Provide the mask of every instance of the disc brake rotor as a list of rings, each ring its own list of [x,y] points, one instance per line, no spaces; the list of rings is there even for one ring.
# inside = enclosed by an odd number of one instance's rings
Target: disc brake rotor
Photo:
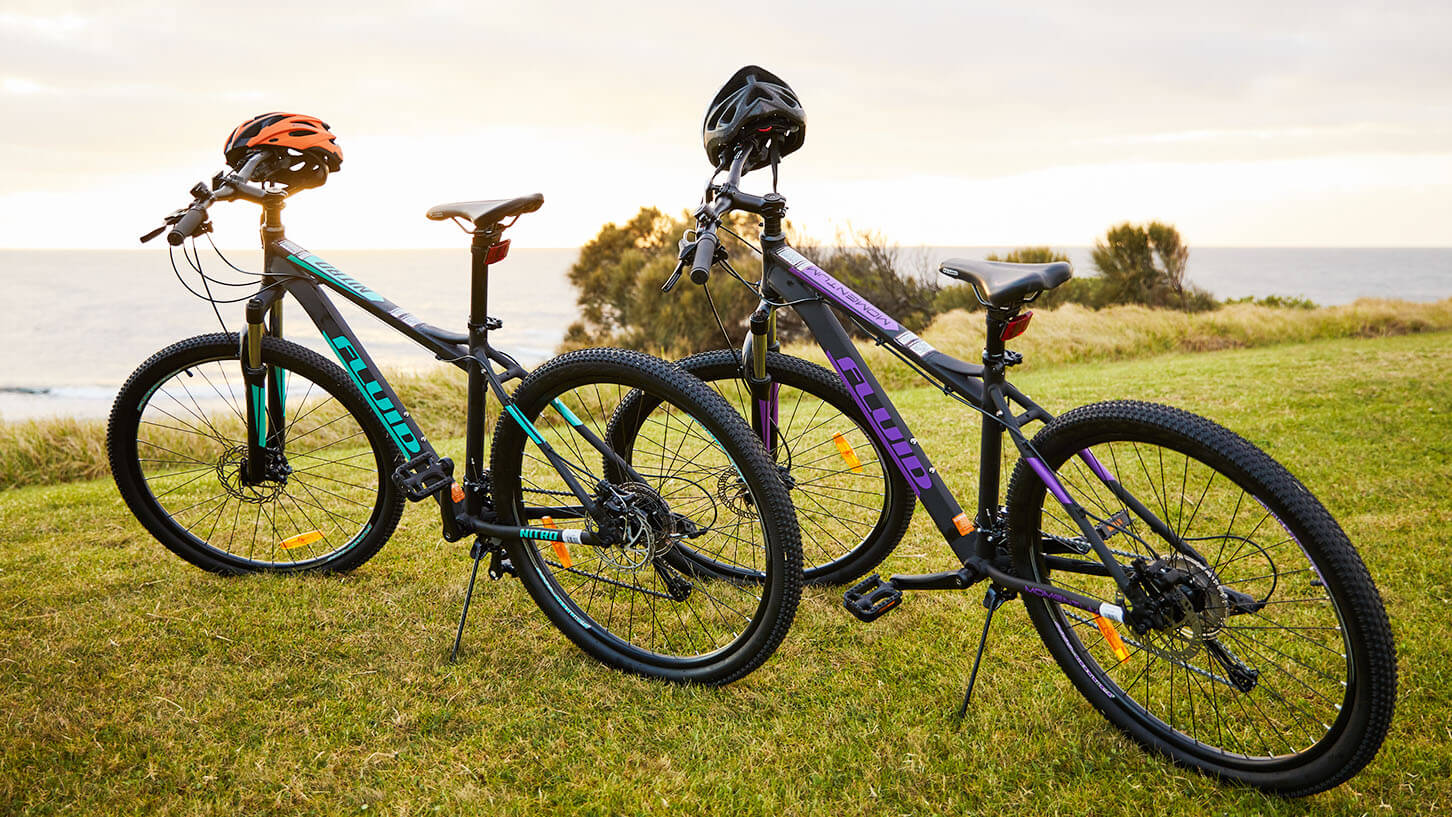
[[[734,468],[721,469],[717,479],[717,495],[721,503],[740,519],[756,519],[758,514],[748,487]]]

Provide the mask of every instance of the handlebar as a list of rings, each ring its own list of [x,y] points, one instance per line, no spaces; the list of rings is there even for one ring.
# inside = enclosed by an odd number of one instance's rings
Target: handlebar
[[[723,217],[733,209],[779,219],[785,211],[785,200],[774,193],[762,196],[745,193],[738,187],[749,152],[745,148],[738,150],[731,163],[728,179],[719,186],[713,181],[724,167],[719,167],[708,183],[706,194],[709,204],[703,205],[695,214],[697,225],[695,239],[691,242],[682,239],[678,264],[661,289],[667,293],[676,285],[689,260],[690,277],[693,284],[702,285],[708,281],[711,268],[718,259],[724,259],[717,231]]]
[[[193,200],[190,205],[165,217],[163,226],[146,234],[139,239],[143,244],[150,241],[171,227],[167,235],[167,242],[173,246],[181,245],[185,240],[210,230],[210,225],[207,221],[207,209],[217,201],[227,201],[239,198],[258,203],[262,202],[268,192],[250,183],[251,177],[261,159],[261,154],[255,154],[240,170],[225,175],[220,173],[213,178],[210,187],[200,182],[191,189]]]
[[[193,236],[206,217],[207,213],[206,207],[210,203],[210,199],[205,202],[199,201],[190,206],[172,228],[166,237],[169,245],[176,246],[182,244],[186,239]]]
[[[690,273],[691,281],[698,285],[706,283],[720,239],[716,234],[716,223],[711,223],[698,234]]]

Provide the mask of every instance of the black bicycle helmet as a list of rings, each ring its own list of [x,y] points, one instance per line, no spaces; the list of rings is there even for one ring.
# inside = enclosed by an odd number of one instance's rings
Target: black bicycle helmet
[[[778,158],[801,148],[805,135],[805,113],[795,92],[779,77],[757,66],[750,65],[738,70],[719,91],[709,106],[703,125],[703,139],[706,152],[713,166],[719,167],[732,157],[736,146],[751,141],[753,149],[744,168],[749,171],[766,166],[771,160],[771,142]]]

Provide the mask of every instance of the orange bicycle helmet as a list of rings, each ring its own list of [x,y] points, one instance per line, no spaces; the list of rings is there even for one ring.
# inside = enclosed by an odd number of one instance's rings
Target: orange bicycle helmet
[[[240,167],[253,152],[261,150],[273,155],[269,169],[261,180],[290,184],[325,178],[327,172],[339,171],[342,160],[342,152],[327,124],[316,117],[280,112],[271,112],[254,117],[237,126],[229,138],[224,149],[224,158],[233,168]]]

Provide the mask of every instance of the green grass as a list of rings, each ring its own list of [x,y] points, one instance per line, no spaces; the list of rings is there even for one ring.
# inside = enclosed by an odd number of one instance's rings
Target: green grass
[[[1093,712],[1051,662],[1016,604],[999,615],[973,707],[959,731],[952,722],[982,621],[979,592],[918,594],[872,626],[848,617],[833,590],[807,591],[791,635],[767,666],[726,690],[682,688],[625,676],[590,661],[550,627],[516,582],[481,583],[459,664],[445,662],[466,579],[465,547],[441,542],[432,506],[412,506],[396,536],[374,560],[348,577],[223,579],[202,573],[163,550],[131,519],[108,480],[0,492],[0,714],[0,814],[502,813],[517,814],[928,814],[988,812],[1085,815],[1210,814],[1432,814],[1452,806],[1452,582],[1447,572],[1452,503],[1452,333],[1352,340],[1027,370],[1014,381],[1056,412],[1089,400],[1134,397],[1171,403],[1215,418],[1270,451],[1319,495],[1357,543],[1385,598],[1401,652],[1398,715],[1380,756],[1350,783],[1308,800],[1285,801],[1190,774],[1143,753]],[[976,425],[958,406],[919,388],[894,396],[957,493],[971,497]],[[922,513],[886,571],[913,572],[946,568],[951,559]]]

